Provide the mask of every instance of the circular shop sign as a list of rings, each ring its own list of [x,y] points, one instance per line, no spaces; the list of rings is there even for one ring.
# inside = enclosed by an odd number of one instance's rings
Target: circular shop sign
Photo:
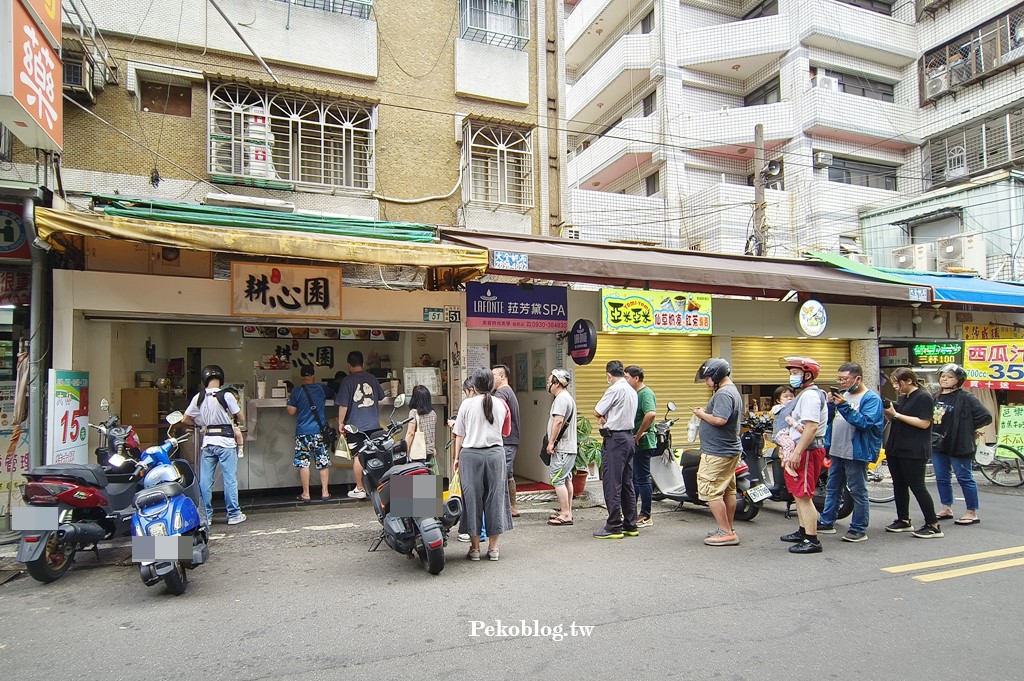
[[[801,331],[807,336],[816,337],[822,335],[826,328],[828,320],[826,309],[823,304],[815,300],[808,300],[800,306],[797,317],[798,325]]]
[[[569,333],[569,354],[575,364],[580,365],[587,365],[592,361],[596,353],[597,343],[597,332],[594,324],[589,319],[578,319],[572,327]]]

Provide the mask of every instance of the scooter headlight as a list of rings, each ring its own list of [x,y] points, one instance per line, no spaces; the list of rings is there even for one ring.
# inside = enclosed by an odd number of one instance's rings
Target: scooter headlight
[[[184,523],[182,517],[180,513],[175,513],[173,523],[174,531],[177,532],[183,527]]]
[[[167,536],[167,530],[165,524],[162,522],[152,522],[148,527],[148,534],[151,536]]]

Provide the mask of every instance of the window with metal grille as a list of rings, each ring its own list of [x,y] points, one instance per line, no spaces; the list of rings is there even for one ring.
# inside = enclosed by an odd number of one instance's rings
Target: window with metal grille
[[[943,184],[1011,165],[1019,167],[1024,164],[1024,111],[1019,103],[1009,111],[977,121],[929,140],[926,145],[932,184]]]
[[[866,187],[895,191],[897,187],[897,167],[854,160],[834,156],[832,164],[828,169],[828,177],[830,181]]]
[[[345,14],[363,19],[369,19],[373,4],[372,0],[275,0],[279,2],[287,2],[299,6],[315,9],[320,9],[328,12]]]
[[[209,99],[209,172],[216,177],[257,178],[298,184],[372,190],[374,181],[374,150],[375,116],[372,107],[351,102],[319,100],[302,94],[265,91],[238,84],[220,84],[211,88]]]
[[[530,133],[513,128],[481,123],[467,122],[464,128],[464,148],[469,160],[464,166],[464,198],[469,201],[506,205],[527,208],[533,206],[533,155]]]
[[[530,36],[529,7],[529,0],[460,0],[460,9],[461,35],[464,39],[522,51],[527,44]]]

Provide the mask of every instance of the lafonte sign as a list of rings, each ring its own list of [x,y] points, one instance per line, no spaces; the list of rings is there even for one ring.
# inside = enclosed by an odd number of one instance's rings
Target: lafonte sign
[[[710,294],[613,289],[602,289],[602,330],[608,332],[663,333],[711,335],[712,331],[712,298]]]

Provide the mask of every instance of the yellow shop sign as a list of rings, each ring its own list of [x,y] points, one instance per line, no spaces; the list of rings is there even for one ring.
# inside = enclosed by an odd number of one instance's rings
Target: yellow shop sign
[[[602,331],[645,333],[669,333],[710,335],[712,331],[712,296],[708,294],[615,289],[602,289]]]

